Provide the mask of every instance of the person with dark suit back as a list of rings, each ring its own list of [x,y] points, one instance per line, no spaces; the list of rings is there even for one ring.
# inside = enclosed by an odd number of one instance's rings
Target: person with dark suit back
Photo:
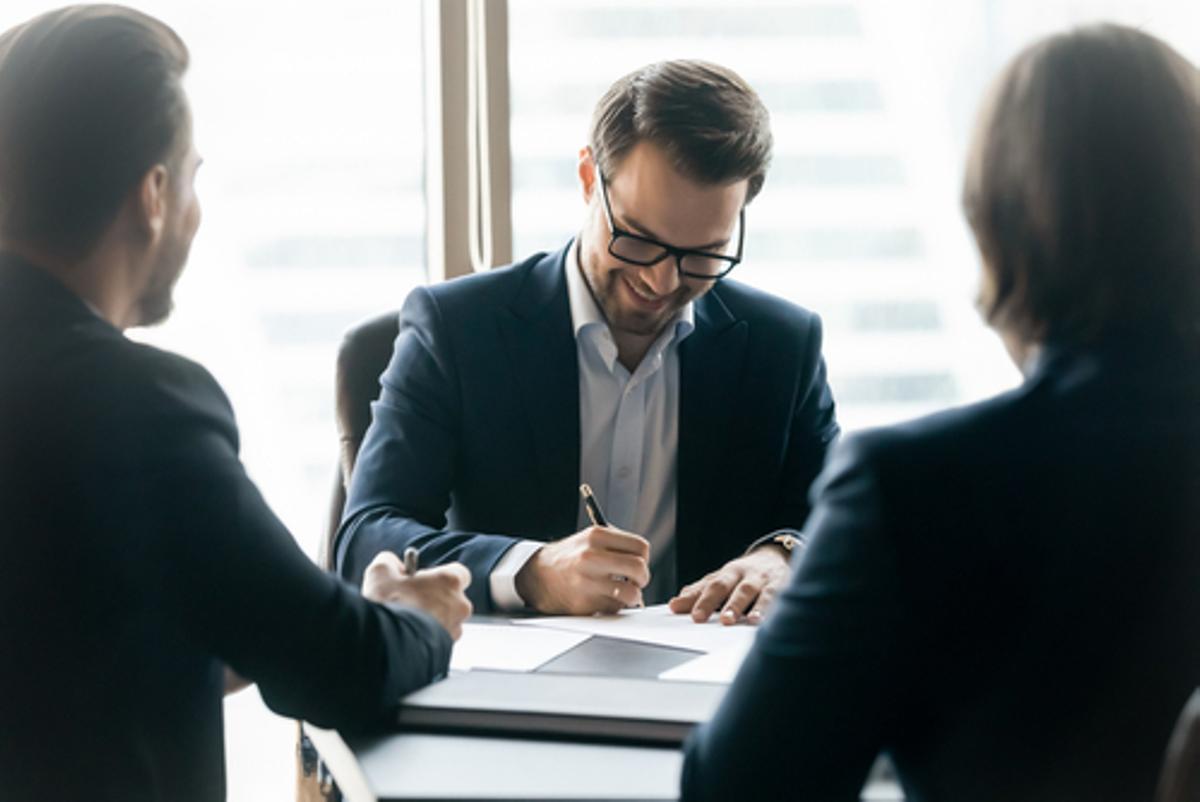
[[[221,696],[225,688],[253,681],[273,711],[330,727],[368,727],[384,721],[402,694],[426,684],[447,669],[451,643],[471,609],[463,590],[470,577],[461,565],[406,576],[395,554],[383,554],[366,569],[362,592],[315,567],[266,505],[238,460],[238,435],[228,400],[200,365],[127,339],[122,330],[163,320],[201,217],[192,182],[200,161],[192,144],[190,110],[181,83],[189,55],[181,39],[162,22],[118,6],[74,6],[39,16],[0,35],[0,565],[0,798],[24,800],[221,800],[225,795]]]
[[[990,400],[897,426],[850,436],[836,449],[817,486],[808,547],[713,720],[696,731],[686,745],[682,800],[775,799],[856,800],[875,756],[889,753],[909,802],[1016,800],[1150,801],[1174,721],[1200,676],[1200,75],[1165,43],[1137,30],[1102,24],[1041,40],[1021,53],[999,78],[982,113],[966,171],[964,204],[984,265],[979,306],[1026,375],[1022,386]]]
[[[579,152],[577,171],[586,211],[580,235],[556,252],[536,254],[511,266],[413,291],[402,308],[399,334],[354,472],[335,552],[341,573],[356,582],[377,551],[417,545],[434,560],[461,560],[472,572],[471,602],[480,610],[531,608],[540,612],[585,614],[671,599],[672,609],[705,621],[717,610],[723,623],[755,622],[788,575],[788,559],[808,513],[807,493],[838,430],[821,352],[821,322],[812,312],[725,278],[741,260],[748,234],[744,209],[762,187],[772,146],[768,113],[750,86],[729,69],[698,61],[652,63],[616,81],[596,107],[589,145]],[[590,485],[606,518],[592,525],[578,491],[581,481]]]

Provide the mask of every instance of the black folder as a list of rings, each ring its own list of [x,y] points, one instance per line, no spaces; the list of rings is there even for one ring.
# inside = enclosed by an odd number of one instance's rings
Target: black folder
[[[401,729],[414,731],[593,741],[678,747],[695,725],[711,718],[728,686],[721,684],[663,681],[655,679],[543,673],[516,673],[476,670],[458,673],[403,698],[397,719]]]

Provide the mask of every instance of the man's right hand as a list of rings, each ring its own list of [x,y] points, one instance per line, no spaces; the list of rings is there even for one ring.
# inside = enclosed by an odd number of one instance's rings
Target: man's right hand
[[[649,544],[643,537],[611,527],[592,526],[561,540],[546,544],[529,559],[516,576],[516,590],[526,604],[541,613],[552,614],[588,615],[599,612],[614,613],[627,607],[639,606],[643,603],[641,589],[649,583]]]
[[[372,601],[397,603],[421,609],[430,614],[457,640],[462,635],[462,623],[472,613],[472,605],[464,592],[472,580],[468,569],[460,563],[453,563],[422,570],[413,576],[408,576],[400,559],[390,550],[378,554],[367,567],[363,576],[362,595]]]

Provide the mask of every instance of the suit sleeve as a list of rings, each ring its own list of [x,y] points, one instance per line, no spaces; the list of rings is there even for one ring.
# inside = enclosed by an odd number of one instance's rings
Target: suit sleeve
[[[349,490],[346,511],[336,544],[337,569],[344,578],[359,584],[364,570],[377,553],[388,549],[400,554],[409,546],[420,548],[422,566],[459,561],[471,571],[472,582],[467,592],[477,612],[488,612],[493,606],[487,579],[505,552],[518,542],[518,538],[502,535],[457,531],[446,528],[461,435],[461,396],[451,346],[435,297],[424,287],[412,291],[401,313],[400,329],[390,363],[381,378],[381,396],[372,406],[372,420],[359,453]]]
[[[752,548],[766,541],[778,531],[791,531],[803,540],[807,538],[802,529],[810,513],[812,487],[824,465],[827,454],[841,431],[836,419],[834,399],[827,379],[826,367],[822,351],[822,331],[820,317],[811,315],[804,364],[800,372],[778,496],[778,505],[774,514],[774,531],[755,542]]]
[[[200,368],[186,364],[158,374],[149,398],[129,408],[138,417],[132,469],[145,481],[146,508],[158,523],[144,528],[158,533],[146,547],[157,554],[166,609],[179,618],[179,629],[202,652],[215,656],[257,685],[267,706],[281,715],[306,719],[321,726],[354,729],[376,726],[404,694],[429,683],[448,668],[451,640],[445,629],[423,611],[369,602],[348,584],[314,566],[265,503],[238,459],[236,429],[226,399],[210,376]]]
[[[887,742],[899,668],[897,647],[903,623],[895,556],[884,530],[880,498],[872,471],[846,447],[841,447],[818,484],[819,499],[810,522],[811,542],[785,593],[777,601],[715,717],[695,731],[685,745],[682,800],[775,799],[857,800],[872,762]]]

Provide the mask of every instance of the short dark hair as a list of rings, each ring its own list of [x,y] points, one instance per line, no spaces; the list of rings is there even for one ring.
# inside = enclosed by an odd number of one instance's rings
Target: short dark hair
[[[136,10],[114,5],[79,5],[52,11],[8,30],[0,38],[0,240],[31,243],[73,255],[85,255],[115,217],[127,195],[150,168],[159,163],[179,163],[191,118],[181,83],[190,56],[181,38],[165,24]]]
[[[773,152],[768,111],[752,88],[731,69],[696,60],[676,60],[650,64],[617,80],[598,102],[591,124],[590,144],[597,166],[606,177],[616,171],[625,155],[639,142],[648,141],[664,149],[679,172],[701,183],[717,185],[748,179],[747,202],[759,193]]]
[[[963,203],[985,264],[978,307],[990,324],[1029,343],[1053,340],[1086,344],[1116,333],[1151,326],[1170,329],[1193,340],[1200,336],[1200,76],[1194,66],[1159,39],[1127,27],[1108,24],[1085,27],[1041,40],[1020,53],[999,78],[981,115],[965,174]]]

